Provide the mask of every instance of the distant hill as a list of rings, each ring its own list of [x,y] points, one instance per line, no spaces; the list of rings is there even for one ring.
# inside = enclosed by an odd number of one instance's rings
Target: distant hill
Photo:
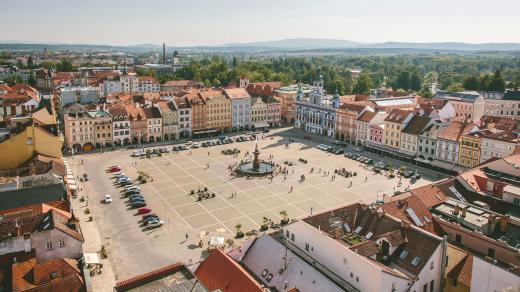
[[[520,51],[520,43],[482,43],[478,44],[458,42],[441,42],[421,43],[399,42],[370,43],[361,43],[348,40],[313,38],[296,38],[292,39],[286,39],[269,41],[242,43],[236,43],[211,46],[168,46],[167,50],[176,49],[181,49],[186,51],[227,52],[264,53],[274,52],[278,53],[317,52],[325,53],[328,51],[343,51],[347,50],[351,52],[364,52],[368,50],[375,50],[378,52],[386,52],[399,53],[399,51],[408,52],[412,51],[417,52],[433,52],[437,51],[446,52],[452,52],[459,51],[463,52],[480,51]],[[83,51],[88,50],[140,52],[159,51],[162,49],[162,45],[148,43],[136,45],[124,46],[89,44],[71,44],[49,43],[21,42],[0,42],[0,50],[16,50],[20,51],[41,50],[45,48],[52,50],[60,50]]]
[[[221,47],[261,47],[266,48],[289,49],[301,49],[324,48],[351,48],[363,45],[362,43],[355,42],[347,40],[331,39],[309,38],[295,38],[293,39],[286,39],[260,42],[240,43],[229,44],[221,45]]]

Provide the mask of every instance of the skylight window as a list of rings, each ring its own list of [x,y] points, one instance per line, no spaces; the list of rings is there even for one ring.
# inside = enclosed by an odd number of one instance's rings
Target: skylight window
[[[366,234],[365,239],[367,239],[367,240],[371,238],[373,234],[374,233],[370,232]]]
[[[414,258],[411,263],[413,266],[416,266],[421,262],[421,258],[417,256],[417,257]]]
[[[354,233],[359,234],[359,232],[363,229],[361,228],[363,227],[359,226],[355,228],[357,229],[354,230]]]
[[[407,256],[409,253],[408,251],[404,250],[403,250],[400,255],[401,256],[399,256],[401,260],[404,260]]]

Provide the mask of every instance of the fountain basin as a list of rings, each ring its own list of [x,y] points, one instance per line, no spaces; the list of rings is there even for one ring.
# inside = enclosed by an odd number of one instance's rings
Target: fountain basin
[[[236,173],[241,175],[260,176],[267,175],[273,173],[274,169],[274,168],[273,164],[266,162],[259,161],[259,163],[258,167],[253,167],[253,163],[251,162],[244,162],[238,165],[235,170]]]

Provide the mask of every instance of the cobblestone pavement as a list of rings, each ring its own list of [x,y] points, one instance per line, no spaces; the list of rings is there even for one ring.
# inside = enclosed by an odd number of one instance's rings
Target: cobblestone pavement
[[[101,235],[85,246],[99,249],[101,244],[106,246],[116,280],[121,280],[180,260],[188,264],[197,263],[206,255],[206,250],[198,248],[198,243],[201,238],[205,244],[217,233],[217,229],[223,229],[226,239],[232,239],[236,232],[235,225],[241,224],[243,232],[258,228],[265,217],[277,223],[281,219],[280,211],[286,211],[290,218],[301,218],[317,212],[321,212],[356,202],[370,203],[382,198],[382,193],[391,194],[408,186],[407,180],[398,188],[398,178],[388,179],[381,175],[375,175],[355,161],[316,149],[314,141],[297,139],[286,148],[287,139],[284,135],[295,137],[300,133],[285,129],[280,129],[258,141],[261,159],[273,161],[289,169],[287,178],[278,174],[272,181],[268,178],[245,179],[231,176],[227,168],[231,164],[240,162],[247,151],[252,152],[255,141],[236,143],[169,154],[149,159],[130,158],[131,151],[121,150],[98,154],[79,155],[75,157],[84,161],[80,171],[88,173],[91,179],[85,184],[84,191],[88,196],[94,222],[81,222],[89,228],[97,229]],[[147,232],[140,223],[140,217],[130,208],[111,178],[104,170],[110,165],[120,165],[125,173],[135,179],[139,170],[151,175],[154,181],[142,185],[142,191],[146,198],[148,206],[161,217],[165,224],[162,228]],[[196,196],[188,193],[206,188],[217,197],[196,202]],[[353,179],[339,176],[331,180],[334,169],[344,168],[358,173]],[[242,152],[236,157],[221,154],[222,149],[238,149]],[[114,203],[103,205],[102,200],[107,193],[112,195]],[[421,179],[413,187],[425,185],[429,180]],[[301,175],[305,175],[305,182],[299,182]],[[307,159],[307,163],[298,162],[300,158]],[[96,233],[94,229],[86,232]]]

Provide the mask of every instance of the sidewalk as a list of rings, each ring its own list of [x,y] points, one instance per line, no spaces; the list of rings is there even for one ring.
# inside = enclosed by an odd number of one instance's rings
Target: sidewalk
[[[78,188],[82,188],[82,191],[78,192],[77,199],[71,199],[71,208],[75,211],[74,214],[79,220],[84,239],[83,248],[84,253],[98,253],[101,249],[101,237],[95,221],[89,221],[90,214],[85,214],[85,210],[89,204],[87,196],[84,194],[88,193],[86,185],[78,180],[77,179]],[[102,273],[91,277],[91,280],[93,291],[113,291],[113,287],[115,286],[115,276],[112,265],[108,258],[102,260],[100,255],[100,259],[103,266]],[[80,174],[84,172],[81,165],[77,165],[80,160],[76,158],[72,159],[69,157],[69,161],[72,167],[73,175],[77,177]],[[85,196],[85,202],[80,202],[81,196]]]

